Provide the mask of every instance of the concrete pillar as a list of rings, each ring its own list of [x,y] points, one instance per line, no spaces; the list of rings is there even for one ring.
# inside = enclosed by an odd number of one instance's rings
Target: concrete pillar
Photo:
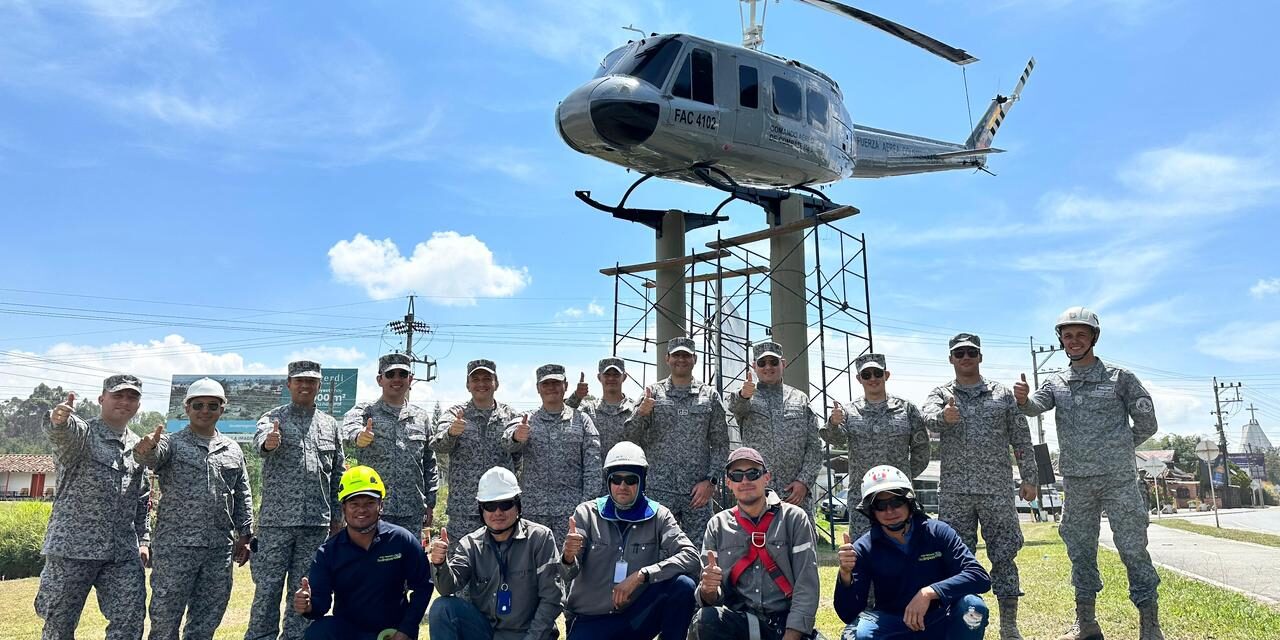
[[[809,394],[809,364],[807,356],[807,298],[805,286],[805,259],[804,230],[771,237],[770,242],[770,277],[772,338],[782,346],[788,361],[784,376],[784,382],[804,393]],[[781,202],[780,225],[803,220],[804,204],[801,198],[791,197]],[[767,215],[770,224],[774,224],[771,216]]]
[[[655,355],[656,379],[660,380],[669,376],[669,369],[666,363],[667,343],[671,338],[685,336],[687,301],[683,266],[657,268],[655,276],[656,283],[655,298],[657,351]],[[686,224],[683,212],[670,209],[663,217],[661,233],[656,234],[655,255],[657,261],[684,257]]]

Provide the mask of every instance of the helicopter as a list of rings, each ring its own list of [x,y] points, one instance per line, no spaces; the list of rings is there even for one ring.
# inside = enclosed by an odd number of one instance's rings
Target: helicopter
[[[643,181],[656,177],[710,186],[735,194],[800,190],[824,198],[814,187],[849,178],[873,178],[961,169],[986,170],[986,156],[1003,151],[990,145],[1036,64],[1032,57],[1010,96],[997,95],[963,144],[854,124],[844,103],[844,94],[835,80],[812,65],[761,51],[764,22],[756,23],[756,0],[739,0],[750,7],[750,25],[744,25],[742,47],[687,34],[653,34],[633,40],[606,55],[592,79],[571,92],[556,108],[556,126],[561,137],[570,148],[643,174],[614,207],[597,202],[584,190],[575,194],[587,204],[612,213],[626,212],[625,200]],[[795,0],[870,25],[960,66],[977,61],[972,55],[895,22],[833,0]]]

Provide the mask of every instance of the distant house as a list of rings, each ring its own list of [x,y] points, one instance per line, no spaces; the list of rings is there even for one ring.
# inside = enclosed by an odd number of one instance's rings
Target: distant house
[[[0,459],[0,499],[17,499],[35,497],[52,497],[55,490],[55,464],[53,455],[35,454],[1,454]]]

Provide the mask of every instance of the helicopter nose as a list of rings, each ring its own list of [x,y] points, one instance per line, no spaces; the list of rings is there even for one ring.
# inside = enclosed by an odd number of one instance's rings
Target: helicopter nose
[[[592,100],[590,107],[590,116],[595,129],[603,140],[618,147],[630,147],[643,143],[653,134],[657,127],[660,109],[658,104],[631,100],[605,99]]]
[[[655,96],[647,95],[640,83],[633,78],[615,76],[597,79],[579,88],[566,97],[557,108],[557,123],[560,135],[569,146],[580,152],[589,153],[610,148],[627,148],[643,143],[655,132],[660,115],[660,108]]]

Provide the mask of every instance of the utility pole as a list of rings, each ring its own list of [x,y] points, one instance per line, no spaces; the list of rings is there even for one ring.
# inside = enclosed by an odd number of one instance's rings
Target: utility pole
[[[1033,379],[1032,392],[1039,388],[1039,375],[1041,371],[1040,367],[1051,358],[1055,352],[1061,351],[1060,347],[1036,347],[1033,335],[1029,340],[1033,365]],[[1043,425],[1043,416],[1038,414],[1036,418],[1037,422],[1038,441],[1041,445],[1045,443],[1045,433]],[[1043,362],[1039,360],[1040,354],[1047,354]],[[1049,373],[1056,372],[1056,370],[1045,370],[1044,373]]]
[[[429,382],[435,379],[437,363],[433,358],[427,357],[420,358],[413,352],[413,339],[415,334],[429,334],[433,332],[429,324],[415,319],[414,304],[415,296],[411,294],[408,298],[408,309],[402,320],[396,320],[388,323],[387,327],[394,333],[405,336],[405,347],[403,353],[414,362],[426,365],[426,375],[421,377],[415,376],[416,379]]]
[[[1225,383],[1219,383],[1215,375],[1213,379],[1213,388],[1215,399],[1215,411],[1210,413],[1216,417],[1216,425],[1218,437],[1218,450],[1224,464],[1224,486],[1230,486],[1229,466],[1227,460],[1227,446],[1224,417],[1225,413],[1222,409],[1223,403],[1242,402],[1239,391],[1241,382]],[[1220,392],[1229,389],[1236,389],[1236,398],[1222,399]],[[1210,463],[1210,483],[1212,488],[1212,463]]]

